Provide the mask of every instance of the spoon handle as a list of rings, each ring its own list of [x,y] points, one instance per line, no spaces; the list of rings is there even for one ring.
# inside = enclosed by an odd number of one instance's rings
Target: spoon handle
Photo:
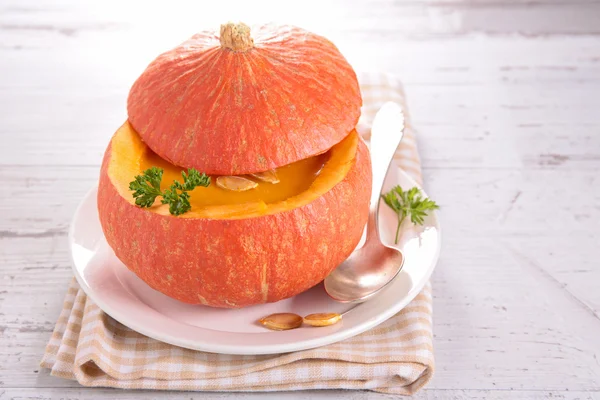
[[[380,197],[386,175],[396,150],[403,136],[404,130],[404,117],[402,109],[397,103],[391,102],[386,102],[377,113],[373,122],[371,131],[370,148],[373,177],[368,227],[368,233],[370,237],[374,233],[378,235],[377,216]]]

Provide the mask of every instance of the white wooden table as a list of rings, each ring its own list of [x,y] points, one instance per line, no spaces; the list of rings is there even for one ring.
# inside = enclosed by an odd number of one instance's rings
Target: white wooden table
[[[431,384],[416,397],[421,399],[600,398],[600,4],[589,1],[379,0],[371,2],[326,1],[209,3],[176,1],[151,4],[104,1],[91,6],[75,0],[48,2],[1,0],[0,9],[0,398],[125,398],[262,398],[266,395],[151,393],[81,388],[75,383],[51,377],[37,366],[58,315],[71,273],[66,238],[70,217],[84,193],[96,182],[101,156],[110,136],[126,117],[125,102],[129,87],[153,56],[200,30],[232,19],[253,22],[273,19],[293,23],[329,36],[357,69],[387,70],[403,78],[419,137],[427,189],[441,205],[444,239],[441,259],[433,277],[435,341],[437,371]],[[386,398],[365,392],[314,392],[271,395],[276,399]]]

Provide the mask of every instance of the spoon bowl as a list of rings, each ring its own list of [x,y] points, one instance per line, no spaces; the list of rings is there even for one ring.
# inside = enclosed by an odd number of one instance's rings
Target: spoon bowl
[[[356,251],[325,279],[325,288],[329,296],[335,300],[344,303],[365,301],[377,293],[393,280],[401,270],[404,263],[404,255],[400,250],[385,245],[380,242],[372,241]]]

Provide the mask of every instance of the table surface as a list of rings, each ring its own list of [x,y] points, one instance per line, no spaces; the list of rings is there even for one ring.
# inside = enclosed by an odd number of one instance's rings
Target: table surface
[[[197,31],[230,20],[291,22],[330,37],[358,70],[383,70],[397,74],[403,79],[419,140],[427,190],[441,205],[444,240],[440,261],[433,276],[435,347],[437,368],[434,379],[416,399],[600,398],[600,3],[590,1],[380,0],[369,2],[332,1],[207,3],[176,1],[147,4],[106,0],[89,5],[73,0],[47,2],[4,0],[0,1],[0,261],[0,399],[9,398],[191,398],[264,398],[265,394],[165,394],[89,389],[51,376],[37,366],[58,315],[71,274],[66,235],[72,213],[85,192],[96,183],[103,150],[115,128],[126,118],[125,103],[129,86],[154,56]],[[376,393],[335,391],[276,394],[272,398],[387,398]]]

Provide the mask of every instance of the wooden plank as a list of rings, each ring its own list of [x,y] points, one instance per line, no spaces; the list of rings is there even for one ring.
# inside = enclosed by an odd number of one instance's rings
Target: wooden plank
[[[335,399],[356,400],[380,400],[394,398],[388,395],[364,391],[347,391],[337,390],[319,391],[313,390],[297,392],[255,393],[222,393],[214,392],[194,393],[143,391],[129,391],[100,388],[89,388],[75,387],[73,388],[38,388],[34,389],[12,388],[6,388],[0,389],[0,399],[39,400],[62,400],[66,398],[73,400],[87,399],[91,398],[112,400],[116,398],[122,400],[139,399],[152,400],[205,399],[226,400],[233,399],[238,400],[273,399],[289,400],[296,399],[331,400]],[[537,391],[515,390],[460,390],[425,389],[410,398],[416,400],[500,400],[517,399],[540,400],[552,399],[565,400],[595,400],[600,399],[600,391],[553,391],[549,390]]]
[[[5,188],[11,188],[0,192],[0,212],[3,216],[0,220],[0,238],[29,237],[60,237],[64,240],[72,217],[77,206],[84,196],[97,182],[99,174],[99,167],[85,167],[36,166],[32,167],[0,167],[0,181]]]
[[[373,31],[384,35],[399,34],[418,38],[481,33],[492,35],[515,33],[534,35],[579,34],[598,34],[599,3],[588,1],[577,1],[575,6],[569,1],[522,1],[516,2],[486,1],[472,2],[451,0],[441,1],[403,1],[383,0],[367,2],[353,2],[350,7],[342,0],[323,2],[316,0],[307,0],[300,6],[283,5],[273,1],[255,1],[252,5],[238,1],[235,6],[218,3],[211,5],[210,9],[190,0],[180,0],[171,2],[168,8],[159,3],[144,5],[144,19],[140,17],[139,6],[134,3],[122,3],[116,0],[106,1],[99,5],[81,6],[71,0],[57,2],[53,5],[41,7],[32,1],[5,0],[0,21],[0,29],[15,33],[36,31],[54,37],[70,37],[99,31],[124,30],[140,26],[148,28],[159,25],[165,27],[164,32],[173,31],[183,32],[203,26],[222,23],[231,19],[242,19],[249,22],[281,20],[326,33],[330,31]]]
[[[519,237],[509,242],[491,239],[473,240],[470,246],[461,246],[464,240],[446,236],[444,255],[433,277],[435,321],[434,330],[438,372],[431,388],[443,388],[564,389],[566,384],[573,389],[597,389],[600,375],[598,336],[600,321],[597,314],[586,308],[566,284],[560,283],[543,266],[535,265],[512,252],[517,243],[528,249],[536,239],[523,240]],[[553,263],[577,265],[569,256],[563,258],[554,256]],[[460,375],[469,375],[468,384]],[[579,280],[585,279],[585,275],[578,275]],[[535,260],[535,254],[526,256]]]
[[[72,274],[67,256],[67,243],[64,236],[52,237],[0,239],[0,262],[3,266],[0,283],[0,387],[11,386],[50,386],[54,387],[73,386],[73,383],[53,378],[46,373],[40,374],[39,363],[61,309],[65,293]]]

